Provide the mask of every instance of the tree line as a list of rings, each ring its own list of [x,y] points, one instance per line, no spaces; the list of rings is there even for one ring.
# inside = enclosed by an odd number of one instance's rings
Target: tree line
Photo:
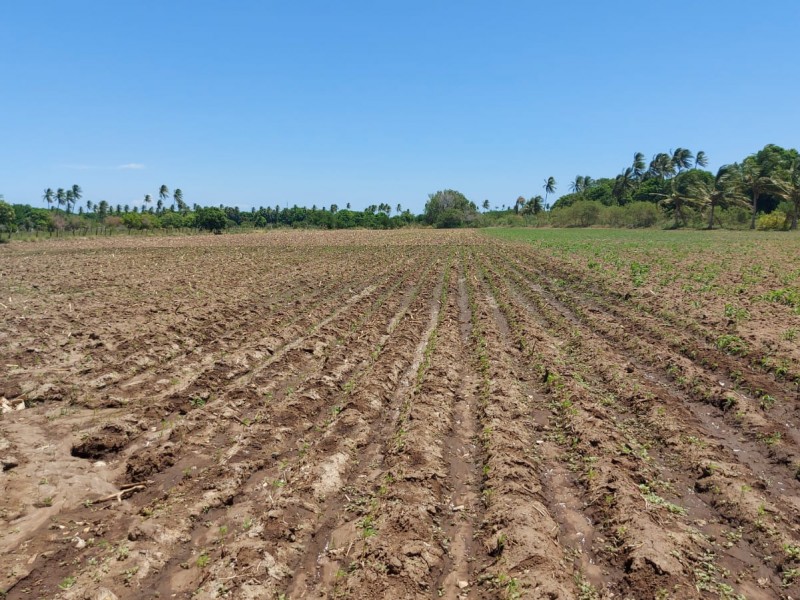
[[[635,152],[631,164],[614,177],[594,179],[586,175],[578,175],[570,184],[571,193],[564,195],[555,203],[553,212],[570,209],[582,215],[593,212],[600,213],[603,207],[627,207],[636,204],[638,210],[642,211],[641,203],[653,204],[670,220],[673,227],[684,227],[696,222],[708,229],[721,225],[720,211],[728,211],[740,224],[767,229],[797,229],[800,210],[800,155],[796,149],[786,149],[770,144],[739,162],[721,166],[715,173],[707,171],[708,158],[703,151],[694,152],[684,148],[655,154],[648,163],[641,152]],[[598,205],[592,208],[586,202]]]
[[[632,161],[615,176],[595,178],[578,174],[569,184],[569,191],[550,206],[549,197],[557,192],[555,177],[547,177],[541,186],[543,193],[492,207],[488,199],[479,206],[456,190],[448,189],[431,194],[420,216],[386,203],[373,204],[362,210],[351,210],[350,202],[342,209],[335,203],[325,206],[258,207],[245,212],[234,206],[203,207],[185,202],[182,189],[161,185],[155,195],[145,194],[141,203],[113,205],[105,200],[80,202],[84,195],[80,185],[44,190],[42,197],[48,209],[36,208],[26,204],[7,205],[0,195],[0,233],[23,232],[101,232],[191,228],[218,232],[228,228],[300,227],[305,228],[363,228],[386,229],[418,224],[439,227],[480,227],[498,225],[544,225],[563,227],[602,225],[613,227],[723,227],[797,230],[800,213],[800,155],[797,150],[770,144],[739,162],[721,166],[715,173],[705,170],[709,160],[705,152],[682,148],[654,154],[648,162],[642,152],[634,153]]]
[[[151,194],[145,194],[142,203],[112,205],[106,201],[79,203],[83,192],[78,184],[69,188],[45,189],[42,198],[49,208],[38,208],[25,204],[8,205],[0,198],[0,233],[16,231],[30,233],[46,232],[52,235],[87,233],[112,233],[116,231],[178,230],[193,229],[217,232],[230,228],[256,228],[281,227],[337,229],[344,228],[361,228],[386,229],[402,227],[419,221],[419,217],[398,204],[393,207],[387,203],[371,204],[361,211],[351,210],[351,203],[340,209],[336,203],[326,207],[279,206],[253,208],[249,211],[242,211],[237,207],[223,205],[208,207],[187,203],[180,188],[171,193],[166,185],[160,186],[156,203]]]

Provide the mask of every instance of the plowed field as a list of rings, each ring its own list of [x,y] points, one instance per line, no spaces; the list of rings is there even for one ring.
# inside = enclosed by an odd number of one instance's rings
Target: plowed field
[[[499,232],[506,240],[480,233],[402,230],[397,232],[325,232],[78,240],[0,246],[0,393],[9,409],[0,420],[0,598],[493,598],[580,599],[800,598],[800,290],[800,237],[740,233]]]

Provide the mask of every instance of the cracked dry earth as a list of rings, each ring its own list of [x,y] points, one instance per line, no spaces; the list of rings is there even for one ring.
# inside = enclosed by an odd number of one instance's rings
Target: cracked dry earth
[[[558,250],[492,239],[480,233],[406,230],[394,232],[282,232],[248,235],[91,239],[0,247],[0,392],[10,408],[0,419],[0,595],[5,598],[340,598],[731,599],[800,598],[800,506],[797,357],[790,352],[780,374],[709,341],[728,325],[705,321],[678,286],[646,291]],[[763,324],[800,327],[800,316],[772,304],[759,313]]]

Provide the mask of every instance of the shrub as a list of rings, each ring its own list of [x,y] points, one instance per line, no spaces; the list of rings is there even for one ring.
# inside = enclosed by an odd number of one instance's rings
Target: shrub
[[[788,229],[789,221],[785,212],[778,210],[776,210],[771,213],[762,215],[758,217],[756,227],[760,230],[783,230]]]
[[[715,214],[715,218],[721,226],[727,229],[745,229],[749,226],[750,216],[750,209],[743,207],[736,206],[718,210]]]
[[[594,201],[578,201],[570,206],[551,211],[551,223],[557,227],[589,227],[598,223],[603,206],[600,202]]]
[[[601,220],[602,224],[615,228],[622,228],[628,225],[627,213],[626,208],[619,206],[611,206],[603,208],[601,215]]]
[[[635,228],[645,228],[654,226],[661,220],[661,214],[657,206],[649,202],[634,202],[625,207],[628,226]]]
[[[161,221],[162,227],[169,228],[180,228],[184,226],[184,217],[180,213],[174,212],[165,212],[161,217]]]

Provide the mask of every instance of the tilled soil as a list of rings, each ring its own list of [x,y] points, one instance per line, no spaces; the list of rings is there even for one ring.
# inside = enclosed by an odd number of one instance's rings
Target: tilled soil
[[[274,233],[227,236],[95,239],[0,246],[0,393],[10,408],[0,419],[0,595],[9,598],[573,598],[577,599],[800,598],[800,462],[796,357],[789,347],[784,369],[713,342],[731,325],[702,318],[691,294],[648,292],[575,260],[575,255],[491,239],[478,233],[404,230],[397,232]],[[780,348],[778,332],[800,326],[800,317],[770,304],[746,338],[754,349]]]

